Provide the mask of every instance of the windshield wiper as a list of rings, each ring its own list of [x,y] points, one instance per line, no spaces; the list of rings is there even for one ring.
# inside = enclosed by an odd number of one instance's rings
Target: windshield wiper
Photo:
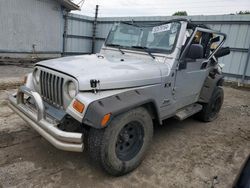
[[[120,52],[124,55],[126,53],[122,50],[121,49],[122,46],[117,44],[106,44],[106,46],[115,47],[117,47]]]
[[[141,46],[130,46],[133,48],[141,49],[148,53],[148,55],[152,57],[154,60],[155,58],[154,54],[153,56],[152,54],[149,49],[149,48]]]

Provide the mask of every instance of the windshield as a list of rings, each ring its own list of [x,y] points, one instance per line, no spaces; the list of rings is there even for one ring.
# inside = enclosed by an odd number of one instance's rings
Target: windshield
[[[181,25],[179,22],[172,22],[150,26],[144,26],[136,25],[125,23],[118,23],[114,24],[109,34],[105,44],[107,46],[111,46],[121,48],[147,49],[152,52],[171,52],[175,45],[178,35],[179,30]]]

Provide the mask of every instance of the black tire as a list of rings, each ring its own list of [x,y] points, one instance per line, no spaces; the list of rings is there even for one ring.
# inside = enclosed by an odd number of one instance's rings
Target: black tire
[[[91,128],[89,133],[88,140],[88,149],[90,156],[100,164],[105,171],[114,176],[120,176],[126,174],[130,172],[139,166],[143,159],[152,139],[153,133],[153,125],[151,117],[147,110],[141,107],[140,108],[134,109],[118,116],[114,117],[109,126],[103,129],[97,129]]]
[[[218,86],[214,88],[214,90],[209,102],[210,103],[202,104],[203,106],[202,110],[198,113],[196,114],[196,118],[202,121],[206,122],[210,122],[214,120],[218,117],[219,112],[223,103],[224,97],[224,92],[222,88]]]

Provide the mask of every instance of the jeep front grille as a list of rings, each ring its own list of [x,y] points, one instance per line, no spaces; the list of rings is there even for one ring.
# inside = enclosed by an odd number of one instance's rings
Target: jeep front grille
[[[43,71],[41,71],[40,74],[40,78],[41,94],[44,100],[54,105],[62,107],[63,105],[63,85],[64,79],[62,78],[47,72]]]

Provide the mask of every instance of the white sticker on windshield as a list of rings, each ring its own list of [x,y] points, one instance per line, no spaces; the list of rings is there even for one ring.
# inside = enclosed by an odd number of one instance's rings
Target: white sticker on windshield
[[[153,27],[152,32],[153,33],[157,33],[164,32],[170,30],[171,26],[171,23],[167,24],[166,24],[158,26]]]

